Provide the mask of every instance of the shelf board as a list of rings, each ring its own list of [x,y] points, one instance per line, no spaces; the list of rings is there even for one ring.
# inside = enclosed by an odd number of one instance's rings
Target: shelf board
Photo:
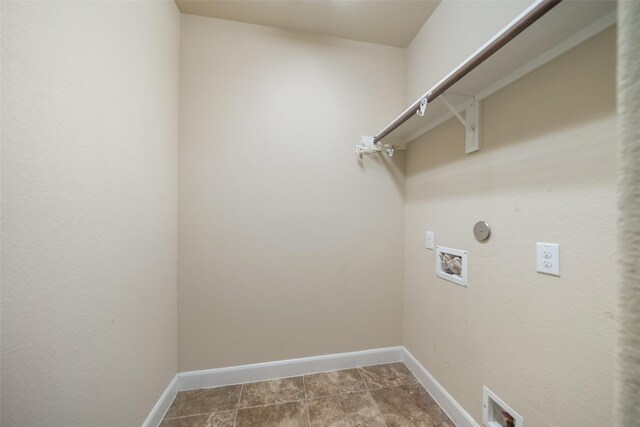
[[[479,101],[604,30],[616,23],[616,2],[611,0],[599,1],[571,1],[565,0],[556,6],[474,69],[445,92],[448,101],[459,111],[463,111],[473,97]],[[424,116],[414,114],[405,122],[383,138],[397,145],[408,143],[453,116],[443,101],[438,96],[434,101],[430,102]],[[376,135],[382,135],[411,110],[417,110],[420,98]],[[461,66],[470,60],[471,56]]]

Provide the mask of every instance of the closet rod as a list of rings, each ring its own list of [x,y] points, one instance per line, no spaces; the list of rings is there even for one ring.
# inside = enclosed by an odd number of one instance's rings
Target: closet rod
[[[481,48],[471,57],[461,64],[433,87],[424,95],[414,103],[391,123],[377,135],[373,139],[374,144],[376,144],[416,114],[420,109],[420,104],[422,99],[426,99],[427,104],[431,103],[439,96],[469,73],[505,45],[562,1],[563,0],[539,0],[508,26],[495,36],[491,41]]]

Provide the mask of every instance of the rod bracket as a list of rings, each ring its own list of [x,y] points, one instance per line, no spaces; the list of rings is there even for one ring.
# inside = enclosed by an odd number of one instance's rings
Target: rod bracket
[[[375,143],[372,137],[366,136],[362,138],[362,143],[356,146],[356,154],[359,159],[363,159],[365,155],[366,156],[378,153],[386,152],[389,158],[393,157],[395,150],[401,149],[398,145],[394,144],[389,144]]]

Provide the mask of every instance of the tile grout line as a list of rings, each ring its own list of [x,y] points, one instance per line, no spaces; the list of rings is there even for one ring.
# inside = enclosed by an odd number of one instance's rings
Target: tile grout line
[[[351,395],[367,393],[368,390],[363,390],[355,391],[351,392],[341,393],[326,395],[310,398],[309,401],[314,400],[320,400],[337,397],[344,396],[351,396]]]
[[[234,427],[236,426],[236,422],[241,400],[244,388],[244,384],[241,384],[241,387],[237,404],[235,411],[234,417],[232,425]]]
[[[302,375],[303,388],[305,399],[306,402],[308,399],[307,395],[306,386],[305,375]]]
[[[186,418],[200,416],[207,415],[211,415],[218,412],[229,412],[233,410],[222,410],[220,411],[215,411],[203,413],[192,414],[173,417],[166,417],[162,419],[162,421],[167,420],[172,420]]]
[[[249,409],[260,408],[269,406],[282,405],[292,403],[304,402],[306,400],[302,399],[298,399],[294,400],[291,400],[279,402],[275,402],[257,405],[250,406],[239,408],[237,409]]]
[[[302,375],[303,387],[305,399],[304,403],[307,416],[308,425],[309,427],[311,426],[309,410],[309,403],[307,395],[306,386],[305,375]]]
[[[367,384],[362,375],[361,371],[361,367],[357,367],[356,369],[359,375],[361,380],[365,386],[366,391],[369,392],[369,389]]]
[[[386,421],[378,404],[373,397],[365,380],[363,376],[360,368],[357,368],[359,374],[363,382],[364,382],[367,393],[371,399],[377,410],[380,415],[380,419],[385,427],[387,427]]]

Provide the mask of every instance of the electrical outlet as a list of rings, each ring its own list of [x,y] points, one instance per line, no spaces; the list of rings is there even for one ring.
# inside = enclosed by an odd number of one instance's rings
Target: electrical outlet
[[[545,243],[541,243],[537,242],[537,271],[541,273],[560,276],[560,267],[559,244]]]
[[[434,232],[430,231],[426,231],[426,248],[429,249],[433,250],[434,248]]]

